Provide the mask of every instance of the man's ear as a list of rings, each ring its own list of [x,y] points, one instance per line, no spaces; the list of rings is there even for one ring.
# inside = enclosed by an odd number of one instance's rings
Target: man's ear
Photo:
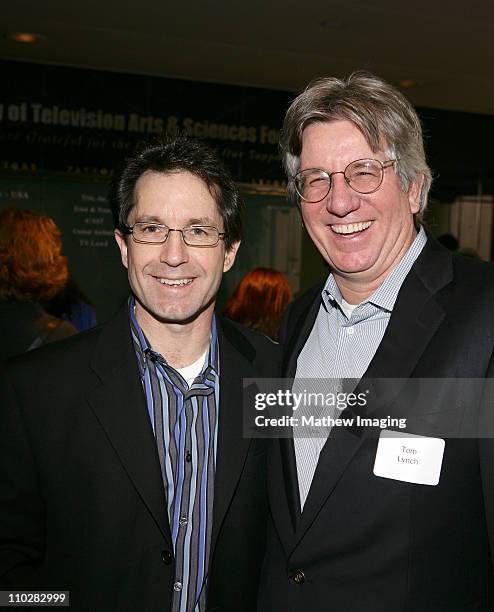
[[[232,244],[225,252],[224,263],[223,268],[223,272],[227,272],[234,264],[237,252],[240,245],[240,240]]]
[[[125,268],[128,268],[128,258],[127,245],[126,236],[124,236],[120,230],[116,229],[114,232],[115,239],[120,250],[122,262]]]
[[[407,194],[411,213],[414,214],[418,213],[420,210],[421,197],[422,189],[424,181],[424,174],[418,174],[413,180],[410,184],[408,190]]]

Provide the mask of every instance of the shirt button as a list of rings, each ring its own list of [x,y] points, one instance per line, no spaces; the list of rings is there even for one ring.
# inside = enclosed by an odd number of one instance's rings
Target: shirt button
[[[181,516],[179,521],[180,525],[185,525],[189,522],[188,521],[187,517],[183,516]]]
[[[305,581],[305,575],[303,571],[299,569],[297,569],[292,572],[290,576],[293,581],[297,584],[303,584]]]
[[[161,558],[164,563],[168,565],[171,564],[173,557],[170,551],[166,550],[163,550],[161,554]]]
[[[351,326],[347,328],[347,334],[349,335],[353,335],[354,333],[354,328],[355,327]]]
[[[185,457],[187,462],[191,462],[192,460],[192,455],[190,451],[187,451],[186,453],[186,457]]]
[[[177,592],[182,590],[182,583],[180,582],[175,582],[173,586],[174,590],[177,591]]]

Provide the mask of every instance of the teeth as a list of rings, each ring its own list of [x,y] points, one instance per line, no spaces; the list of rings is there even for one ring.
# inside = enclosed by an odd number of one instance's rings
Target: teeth
[[[368,228],[372,223],[372,221],[363,222],[343,225],[342,224],[338,225],[331,225],[331,229],[338,234],[348,234],[362,231]]]
[[[192,279],[171,279],[160,278],[156,279],[163,285],[172,286],[182,286],[190,284],[192,281]]]

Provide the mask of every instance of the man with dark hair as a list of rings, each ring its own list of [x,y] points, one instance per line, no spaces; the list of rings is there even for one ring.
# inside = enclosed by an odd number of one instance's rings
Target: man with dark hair
[[[187,172],[204,182],[214,198],[223,221],[224,235],[223,240],[227,250],[241,240],[241,214],[243,205],[237,188],[227,170],[219,160],[215,152],[198,141],[183,138],[141,145],[123,167],[117,181],[112,184],[111,202],[114,225],[120,232],[126,233],[128,216],[135,203],[135,189],[137,181],[146,172],[156,172],[160,174],[166,174],[178,172]]]
[[[318,409],[319,423],[306,417],[307,430],[275,442],[268,491],[271,507],[266,559],[263,567],[260,603],[261,612],[326,612],[333,609],[348,612],[450,612],[494,609],[490,538],[494,532],[494,462],[491,407],[484,399],[492,369],[494,345],[494,267],[453,255],[426,233],[421,222],[432,177],[425,159],[420,121],[413,107],[397,89],[369,73],[355,73],[346,79],[323,78],[309,85],[292,103],[285,118],[281,141],[291,198],[300,210],[306,230],[331,270],[325,282],[297,300],[290,308],[281,332],[284,374],[304,389],[318,379],[350,399],[343,413],[320,404],[303,407],[308,417]],[[352,391],[360,402],[350,404]]]
[[[130,158],[117,176],[112,193],[115,235],[133,294],[118,316],[100,328],[8,364],[2,378],[0,474],[0,588],[34,590],[69,590],[71,609],[161,612],[252,611],[255,606],[264,539],[267,504],[265,497],[265,447],[262,441],[242,438],[242,377],[269,376],[276,361],[275,345],[262,336],[214,315],[215,301],[223,273],[233,265],[240,241],[242,205],[236,186],[214,152],[198,142],[180,139],[147,145]]]

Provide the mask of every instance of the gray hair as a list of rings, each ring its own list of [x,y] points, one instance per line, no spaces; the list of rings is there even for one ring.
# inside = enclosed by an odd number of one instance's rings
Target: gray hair
[[[425,158],[421,124],[416,112],[410,102],[396,89],[385,81],[367,72],[360,71],[352,73],[347,79],[321,78],[314,81],[292,102],[285,116],[280,143],[285,171],[289,179],[288,188],[291,200],[298,205],[300,200],[290,179],[300,170],[300,157],[302,149],[302,138],[305,128],[314,123],[342,120],[350,121],[359,128],[373,152],[383,150],[391,158],[398,160],[395,167],[402,189],[406,192],[413,181],[423,175],[423,182],[420,197],[420,210],[415,216],[417,223],[421,222],[432,180],[432,175]]]

